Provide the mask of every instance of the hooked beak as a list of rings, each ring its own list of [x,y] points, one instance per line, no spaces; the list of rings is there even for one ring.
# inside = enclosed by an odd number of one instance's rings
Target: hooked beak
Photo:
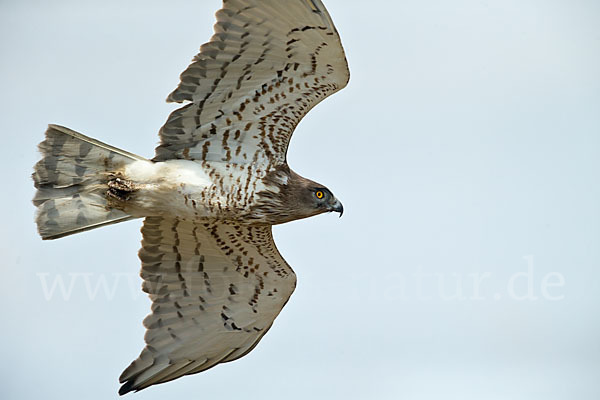
[[[343,207],[342,203],[338,200],[336,199],[334,204],[331,207],[330,211],[334,211],[339,213],[340,214],[339,217],[340,217],[340,219],[343,214]]]

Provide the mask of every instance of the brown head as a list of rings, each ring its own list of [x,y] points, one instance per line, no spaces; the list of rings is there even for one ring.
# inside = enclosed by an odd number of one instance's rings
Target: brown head
[[[267,175],[265,179],[268,189],[258,193],[258,198],[256,205],[252,207],[250,217],[272,225],[279,224],[320,214],[333,211],[338,212],[341,218],[343,211],[343,206],[325,186],[300,176],[284,165]]]

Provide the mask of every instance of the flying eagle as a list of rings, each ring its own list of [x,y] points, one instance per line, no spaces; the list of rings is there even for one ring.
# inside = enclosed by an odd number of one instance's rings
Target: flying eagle
[[[143,288],[152,301],[152,313],[144,319],[146,347],[122,374],[120,394],[136,391],[238,359],[252,350],[266,333],[296,287],[296,276],[274,245],[271,226],[327,212],[343,212],[342,205],[327,187],[298,175],[286,163],[286,153],[294,128],[309,110],[325,98],[346,86],[350,74],[337,30],[321,0],[225,0],[216,15],[215,33],[180,77],[181,81],[166,101],[186,104],[172,113],[159,133],[161,141],[152,160],[110,146],[59,125],[50,125],[39,148],[43,157],[35,166],[33,177],[37,191],[34,199],[39,233],[43,239],[54,239],[127,220],[144,218],[140,253]]]

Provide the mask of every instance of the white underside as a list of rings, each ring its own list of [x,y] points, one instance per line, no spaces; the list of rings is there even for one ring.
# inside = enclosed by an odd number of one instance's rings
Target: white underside
[[[125,178],[134,182],[136,190],[133,200],[125,209],[130,215],[140,217],[156,215],[175,215],[182,218],[227,218],[227,213],[242,214],[254,203],[254,193],[265,189],[262,179],[267,172],[256,167],[251,168],[247,165],[212,162],[201,163],[187,160],[170,160],[163,162],[144,161],[134,162],[126,166],[123,172]],[[238,195],[244,193],[244,198]]]

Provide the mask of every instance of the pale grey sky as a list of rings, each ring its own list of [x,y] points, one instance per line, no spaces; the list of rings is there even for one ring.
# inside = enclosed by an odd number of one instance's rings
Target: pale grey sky
[[[297,129],[289,154],[290,165],[301,174],[326,184],[345,204],[344,218],[326,215],[274,228],[279,249],[298,274],[298,289],[258,348],[238,361],[128,396],[133,399],[198,398],[327,399],[593,399],[600,398],[600,43],[600,4],[596,1],[521,0],[381,1],[324,0],[342,36],[352,74],[349,86],[313,110]],[[199,46],[209,38],[220,1],[23,1],[0,2],[0,106],[4,148],[1,205],[5,211],[0,235],[3,256],[2,327],[1,399],[116,399],[119,374],[143,349],[143,320],[151,304],[140,289],[138,250],[140,220],[44,243],[34,230],[31,173],[47,123],[57,123],[149,158],[157,142],[157,132],[174,106],[163,103]]]

